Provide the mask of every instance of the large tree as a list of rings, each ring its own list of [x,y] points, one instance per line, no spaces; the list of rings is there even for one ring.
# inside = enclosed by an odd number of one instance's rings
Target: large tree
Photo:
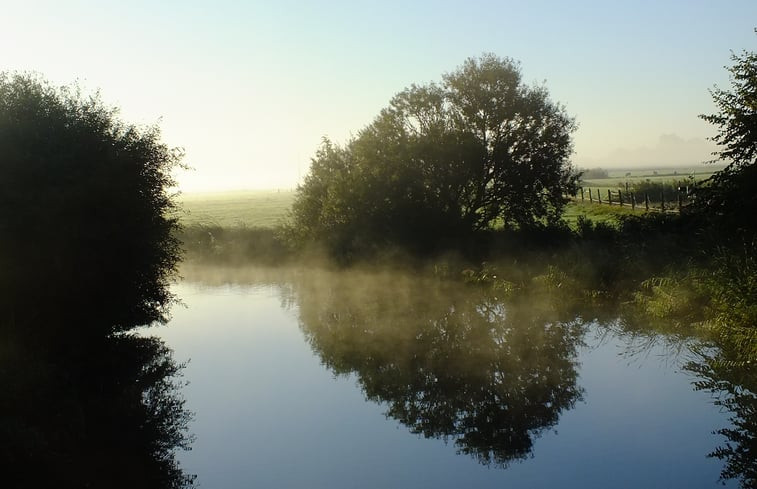
[[[293,213],[293,227],[306,239],[324,239],[340,251],[388,241],[416,245],[486,229],[498,221],[507,226],[525,226],[558,219],[566,202],[565,195],[575,191],[576,175],[568,161],[572,150],[571,135],[576,126],[560,104],[552,102],[544,86],[531,86],[523,83],[518,65],[510,59],[487,54],[477,59],[471,58],[456,70],[443,76],[442,81],[422,86],[413,85],[397,94],[375,120],[342,148],[326,139],[313,160],[310,173],[299,190]]]
[[[181,254],[174,232],[178,225],[169,189],[173,183],[170,170],[180,162],[181,152],[165,146],[156,127],[141,128],[121,121],[115,109],[105,106],[98,96],[85,96],[75,88],[56,88],[35,75],[0,74],[0,270],[0,328],[48,339],[102,335],[165,319],[170,302],[169,279]]]
[[[713,154],[719,159],[728,162],[728,166],[723,170],[715,174],[698,193],[698,198],[691,210],[697,211],[713,225],[720,236],[724,230],[744,235],[751,241],[757,234],[757,227],[754,223],[754,216],[757,211],[757,53],[744,51],[740,54],[732,54],[733,66],[727,68],[730,73],[731,87],[727,90],[716,87],[711,93],[718,112],[700,117],[717,127],[718,133],[712,138],[721,148]]]

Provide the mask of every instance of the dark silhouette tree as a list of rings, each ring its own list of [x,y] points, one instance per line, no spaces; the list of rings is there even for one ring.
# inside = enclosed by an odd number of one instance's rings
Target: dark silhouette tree
[[[116,109],[106,107],[98,96],[86,97],[76,88],[55,88],[35,75],[0,74],[0,311],[0,457],[5,485],[22,488],[137,487],[175,488],[191,486],[193,478],[183,473],[175,458],[176,448],[188,448],[191,438],[185,434],[190,417],[179,394],[175,376],[181,367],[172,360],[169,349],[159,340],[125,333],[135,327],[166,320],[172,298],[168,285],[181,254],[175,234],[178,224],[169,190],[173,182],[169,171],[180,163],[181,153],[162,144],[157,127],[141,128],[120,121]]]
[[[700,214],[709,221],[716,234],[724,231],[742,234],[750,241],[757,236],[754,216],[757,212],[757,53],[744,51],[740,54],[732,54],[733,66],[727,68],[730,73],[731,85],[730,91],[716,87],[710,91],[719,113],[699,116],[718,128],[718,134],[712,138],[721,148],[713,155],[729,164],[726,168],[714,174],[696,193],[697,201],[691,210]]]
[[[178,225],[169,189],[173,183],[170,170],[180,163],[181,152],[162,144],[158,127],[142,128],[120,121],[117,110],[104,105],[98,96],[86,97],[76,88],[55,88],[35,75],[0,73],[0,270],[0,296],[1,326],[10,331],[50,339],[70,334],[78,338],[106,334],[165,320],[171,297],[167,284],[181,254],[174,232]],[[60,331],[73,325],[72,318],[77,318],[75,330]]]
[[[425,249],[442,241],[490,228],[496,221],[508,226],[530,226],[540,222],[557,220],[566,202],[565,195],[575,192],[577,176],[567,162],[572,150],[571,137],[576,125],[561,106],[551,101],[544,86],[527,86],[522,81],[518,65],[510,59],[487,54],[478,59],[469,59],[454,72],[444,75],[442,82],[421,86],[413,85],[397,94],[375,120],[343,148],[325,139],[312,162],[311,171],[300,188],[293,208],[292,231],[302,241],[321,240],[336,252],[360,251],[373,244],[397,243]]]

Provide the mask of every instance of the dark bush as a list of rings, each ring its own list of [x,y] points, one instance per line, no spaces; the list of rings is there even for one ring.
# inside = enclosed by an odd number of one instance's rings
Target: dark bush
[[[77,331],[65,331],[71,334],[105,334],[165,320],[170,302],[169,279],[181,255],[175,234],[178,224],[172,213],[175,206],[167,190],[174,184],[169,171],[180,162],[181,152],[163,145],[157,127],[140,128],[120,121],[117,110],[104,105],[98,96],[86,97],[74,88],[55,88],[36,76],[0,74],[0,270],[0,305],[2,326],[15,331],[49,337],[75,323]]]

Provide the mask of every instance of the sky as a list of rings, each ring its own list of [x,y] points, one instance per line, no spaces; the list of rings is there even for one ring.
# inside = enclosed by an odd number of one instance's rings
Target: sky
[[[624,1],[374,1],[168,1],[0,1],[0,71],[36,72],[57,86],[77,82],[87,90],[99,90],[106,104],[118,106],[126,122],[160,126],[166,145],[184,148],[188,169],[177,172],[178,187],[184,192],[250,189],[289,189],[302,181],[323,136],[342,144],[372,121],[396,93],[410,85],[438,81],[466,59],[488,52],[520,61],[524,82],[545,84],[553,100],[561,103],[580,125],[574,136],[573,163],[580,167],[626,168],[633,166],[693,165],[711,158],[715,128],[697,117],[716,110],[708,90],[729,87],[730,52],[757,51],[757,0]]]

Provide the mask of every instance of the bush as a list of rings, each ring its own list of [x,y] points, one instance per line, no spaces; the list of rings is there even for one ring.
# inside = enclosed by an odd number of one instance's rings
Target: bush
[[[166,319],[172,297],[168,289],[169,279],[180,257],[179,244],[174,235],[179,223],[172,215],[175,206],[167,190],[174,184],[170,172],[180,161],[182,153],[161,143],[158,127],[142,128],[120,121],[117,110],[104,105],[98,96],[86,97],[76,88],[55,88],[35,75],[0,74],[0,259],[0,309],[4,312],[1,326],[19,332],[57,337],[75,323],[77,334],[107,334]]]

